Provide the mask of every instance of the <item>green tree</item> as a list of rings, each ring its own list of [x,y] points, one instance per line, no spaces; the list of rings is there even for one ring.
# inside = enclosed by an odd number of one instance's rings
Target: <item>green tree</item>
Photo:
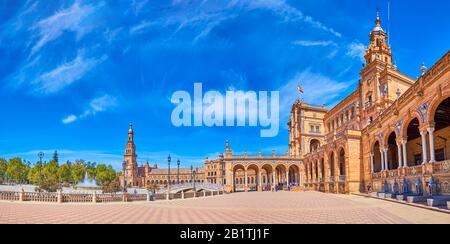
[[[29,169],[29,165],[20,158],[14,158],[9,160],[8,166],[6,172],[9,178],[17,182],[18,183],[24,183],[27,179]]]
[[[6,179],[6,173],[8,165],[8,164],[7,160],[6,160],[2,158],[0,158],[0,184],[2,184]]]
[[[60,181],[63,182],[71,183],[72,181],[71,169],[71,165],[69,164],[64,164],[59,167],[58,174]]]
[[[79,162],[76,162],[72,167],[71,173],[72,183],[76,183],[81,182],[84,178],[85,174],[85,170],[84,165]]]
[[[96,177],[96,181],[100,184],[102,184],[106,182],[111,182],[115,180],[118,176],[114,169],[113,170],[112,166],[108,166],[104,164],[98,164],[96,168],[96,174],[95,172]]]
[[[50,192],[54,192],[61,188],[60,183],[59,170],[59,166],[57,162],[53,160],[50,161],[50,162],[43,165],[42,168],[42,179],[38,182],[37,186],[38,184],[39,189],[44,190]]]
[[[29,171],[28,176],[28,181],[35,185],[39,185],[42,180],[43,180],[44,176],[42,172],[42,168],[43,168],[41,163],[39,162],[35,164],[33,168]]]

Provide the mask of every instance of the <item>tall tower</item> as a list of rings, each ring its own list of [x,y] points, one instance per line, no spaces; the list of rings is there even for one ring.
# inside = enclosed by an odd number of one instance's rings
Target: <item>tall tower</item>
[[[133,178],[137,176],[137,162],[136,147],[134,143],[134,134],[132,125],[131,121],[130,124],[128,132],[128,141],[126,145],[126,148],[124,156],[124,160],[126,164],[126,168],[125,176],[127,179],[128,184],[133,184]]]
[[[378,116],[395,101],[399,96],[395,94],[398,90],[400,93],[406,91],[415,81],[409,77],[401,73],[393,62],[391,47],[389,45],[387,33],[383,29],[381,25],[380,15],[377,10],[375,26],[369,36],[370,43],[366,50],[365,56],[366,64],[360,73],[361,80],[360,87],[361,110],[362,114],[360,127],[363,128],[375,121]]]
[[[370,44],[366,51],[365,57],[367,66],[377,63],[382,63],[386,65],[392,65],[392,55],[390,46],[388,44],[388,36],[381,26],[381,21],[380,16],[377,10],[377,15],[375,23],[375,27],[369,36],[370,40]]]

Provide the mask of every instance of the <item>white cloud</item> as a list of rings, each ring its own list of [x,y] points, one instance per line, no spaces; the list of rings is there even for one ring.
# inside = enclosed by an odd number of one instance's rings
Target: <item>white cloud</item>
[[[36,93],[46,94],[50,94],[55,93],[70,85],[74,82],[81,79],[82,77],[98,64],[102,62],[107,58],[105,56],[99,59],[89,58],[85,58],[81,50],[77,55],[72,61],[61,64],[56,68],[41,75],[35,80],[31,83],[35,88]]]
[[[66,31],[71,31],[76,33],[78,39],[82,38],[85,34],[92,30],[91,26],[86,25],[83,21],[89,16],[93,14],[97,9],[103,5],[103,3],[97,6],[87,5],[81,5],[78,0],[76,0],[72,6],[66,9],[59,10],[53,15],[40,21],[33,26],[31,30],[38,30],[36,35],[38,39],[34,45],[31,51],[31,55],[33,55],[39,51],[43,47],[48,43],[57,39]]]
[[[64,124],[69,124],[74,122],[78,120],[79,119],[84,119],[88,117],[88,116],[92,116],[100,112],[108,111],[109,110],[117,106],[117,100],[116,98],[109,95],[103,95],[105,96],[98,97],[90,101],[88,108],[81,114],[77,116],[72,114],[63,119],[62,122]]]
[[[62,123],[65,124],[69,124],[75,122],[77,120],[77,116],[73,115],[69,115],[69,116],[62,120]]]
[[[348,45],[347,51],[347,55],[350,57],[355,58],[359,58],[363,64],[364,62],[365,64],[365,58],[366,46],[363,44],[357,41],[354,41]]]
[[[290,117],[290,111],[293,103],[300,98],[304,98],[305,102],[309,104],[314,104],[320,106],[324,104],[334,104],[343,91],[350,87],[353,82],[343,82],[337,81],[320,73],[312,73],[309,69],[297,74],[280,89],[280,95],[281,99],[280,104],[280,114],[286,117]],[[302,85],[305,94],[300,95],[297,89],[297,85]]]
[[[173,0],[170,12],[164,17],[160,18],[155,21],[145,21],[131,28],[129,33],[138,33],[154,25],[161,27],[175,26],[176,29],[173,35],[186,28],[191,28],[195,36],[193,40],[195,42],[207,36],[218,26],[227,20],[236,18],[243,12],[247,12],[257,10],[264,10],[273,12],[282,18],[287,22],[302,22],[308,25],[332,34],[338,37],[342,36],[340,33],[309,16],[306,15],[298,9],[290,5],[285,0],[261,0],[243,1],[239,0],[225,1],[206,1],[202,0],[196,1]]]
[[[337,46],[337,45],[335,42],[331,41],[312,41],[302,40],[298,40],[293,43],[295,45],[307,47],[322,46],[320,47]]]
[[[317,28],[330,33],[338,37],[342,37],[342,34],[316,20],[312,17],[304,14],[303,12],[296,8],[290,5],[284,0],[263,0],[241,1],[235,0],[230,3],[232,5],[243,5],[250,9],[265,9],[270,10],[283,17],[287,21],[303,22],[308,24],[315,28]]]

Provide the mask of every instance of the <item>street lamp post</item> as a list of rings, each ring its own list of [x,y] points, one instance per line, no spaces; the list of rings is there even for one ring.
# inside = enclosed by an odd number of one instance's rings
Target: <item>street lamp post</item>
[[[39,152],[38,155],[38,156],[40,160],[40,164],[42,164],[42,160],[45,154],[43,152]]]
[[[180,161],[178,158],[177,165],[177,184],[180,184],[179,176],[180,172],[179,173],[180,165]]]
[[[171,157],[169,154],[168,159],[168,189],[170,193],[171,179],[170,165],[171,161]]]

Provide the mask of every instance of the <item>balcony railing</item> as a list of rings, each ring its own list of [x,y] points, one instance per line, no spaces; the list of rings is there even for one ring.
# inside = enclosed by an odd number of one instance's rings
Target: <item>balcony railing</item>
[[[345,182],[346,178],[346,176],[345,175],[341,175],[340,177],[339,175],[339,182]]]
[[[450,160],[447,161],[437,162],[433,164],[433,173],[437,174],[442,173],[449,173],[450,171]]]
[[[421,165],[417,166],[415,166],[406,168],[405,176],[406,174],[406,176],[410,176],[421,175],[423,173],[423,169]]]

